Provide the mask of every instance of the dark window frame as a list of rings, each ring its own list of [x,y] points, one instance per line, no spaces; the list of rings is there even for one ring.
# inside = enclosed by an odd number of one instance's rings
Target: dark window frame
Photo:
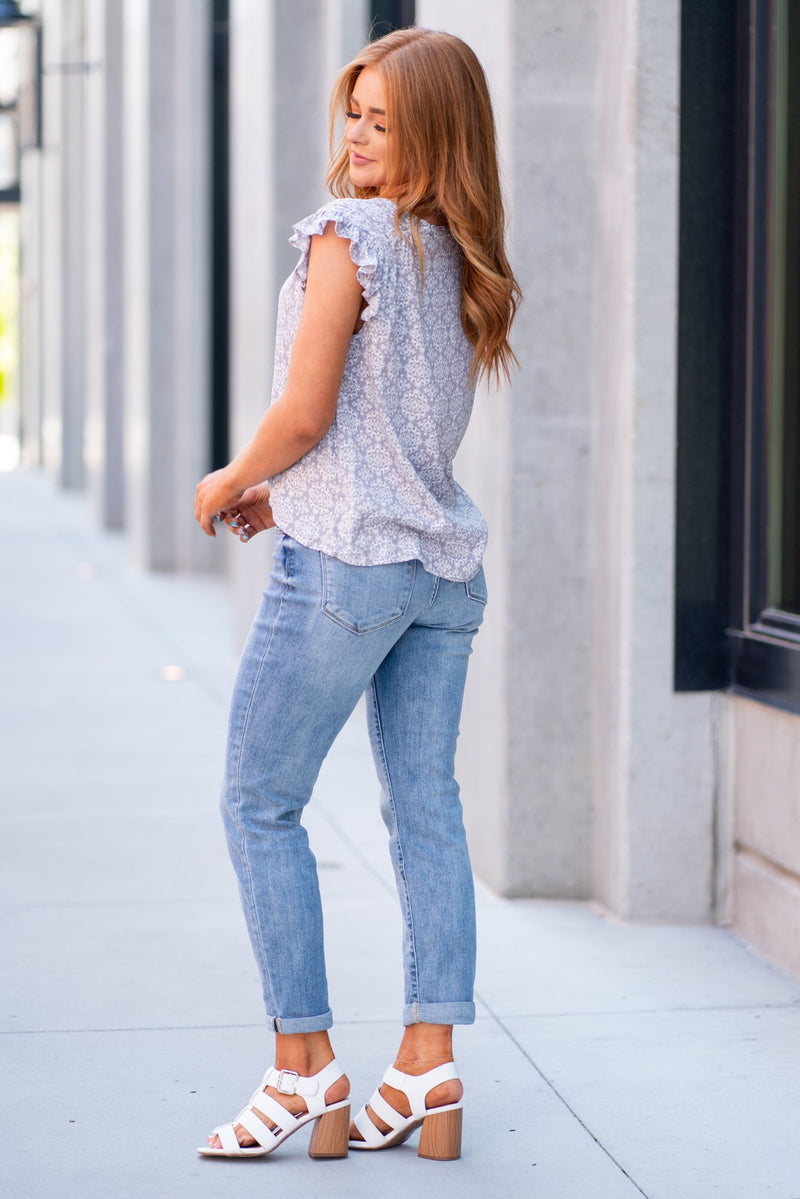
[[[209,318],[211,333],[210,356],[209,439],[208,450],[210,469],[220,468],[228,462],[230,455],[230,154],[229,113],[230,71],[229,36],[229,0],[213,0],[211,7],[211,104],[210,205],[210,259],[211,277]]]
[[[734,231],[733,394],[731,548],[731,615],[727,635],[730,657],[730,690],[792,711],[800,712],[800,616],[776,609],[768,604],[767,514],[768,474],[768,391],[771,177],[771,129],[773,94],[772,42],[776,0],[739,0],[739,107]]]
[[[724,689],[800,713],[800,617],[768,606],[767,556],[768,413],[770,153],[773,0],[693,0],[682,5],[680,196],[674,686],[677,691]]]
[[[729,678],[726,630],[730,621],[730,516],[733,263],[737,78],[736,22],[729,0],[694,0],[681,6],[681,54],[677,399],[674,685],[677,692],[725,688]]]

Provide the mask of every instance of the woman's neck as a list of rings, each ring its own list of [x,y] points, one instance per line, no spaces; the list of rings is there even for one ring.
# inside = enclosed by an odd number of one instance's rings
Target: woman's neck
[[[429,224],[436,225],[447,225],[447,219],[437,207],[430,203],[426,203],[412,210],[412,214],[417,218]],[[397,197],[380,190],[378,193],[378,198],[387,199],[396,205],[397,201]]]

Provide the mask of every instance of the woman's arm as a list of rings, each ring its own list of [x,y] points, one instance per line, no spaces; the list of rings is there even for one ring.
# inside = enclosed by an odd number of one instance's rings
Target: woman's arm
[[[286,386],[280,398],[267,410],[251,439],[229,465],[206,476],[196,488],[195,516],[206,534],[214,536],[213,514],[235,505],[246,489],[290,467],[323,438],[333,422],[349,343],[358,322],[363,293],[357,278],[357,267],[350,258],[350,242],[338,236],[330,221],[321,235],[312,236],[303,309],[293,345]]]

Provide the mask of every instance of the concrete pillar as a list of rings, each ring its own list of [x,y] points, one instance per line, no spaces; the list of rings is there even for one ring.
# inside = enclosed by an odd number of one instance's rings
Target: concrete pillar
[[[43,431],[44,416],[43,407],[44,401],[42,375],[43,342],[42,282],[43,230],[42,193],[43,157],[40,149],[32,148],[21,154],[20,259],[20,368],[19,372],[22,462],[30,466],[41,466],[44,462]]]
[[[511,219],[509,251],[526,298],[512,339],[522,367],[508,389],[479,395],[473,422],[456,463],[456,474],[484,511],[491,530],[486,562],[490,599],[470,670],[459,754],[459,774],[476,870],[502,895],[587,896],[591,888],[591,514],[592,362],[594,316],[596,59],[598,4],[543,0],[534,6],[518,0],[494,4],[489,24],[482,5],[447,0],[421,0],[417,23],[459,34],[475,49],[487,73],[493,95]]]
[[[231,445],[233,453],[248,440],[270,400],[277,296],[281,285],[296,262],[297,252],[287,243],[292,224],[314,210],[325,200],[324,177],[327,161],[327,102],[331,81],[338,67],[356,52],[366,38],[366,4],[359,0],[339,0],[333,5],[320,0],[230,0],[231,100]],[[239,638],[245,635],[269,572],[270,538],[262,536],[246,548],[228,538],[225,550],[235,582]]]
[[[600,209],[597,285],[595,489],[594,684],[595,761],[594,894],[616,913],[632,918],[706,920],[712,915],[714,794],[713,696],[672,692],[673,648],[679,68],[679,0],[612,0],[603,7],[600,35],[599,193]]]
[[[235,452],[248,440],[264,409],[270,395],[276,300],[274,253],[274,187],[273,168],[276,132],[273,108],[275,101],[275,57],[273,5],[259,0],[230,0],[230,296],[230,394],[231,452]],[[244,547],[229,537],[217,549],[228,558],[233,581],[238,641],[243,641],[269,573],[271,537],[265,534]]]
[[[38,277],[41,314],[41,390],[42,398],[40,435],[42,464],[53,474],[57,471],[60,460],[61,405],[60,345],[61,341],[61,291],[60,226],[61,222],[60,191],[61,156],[58,131],[61,77],[52,71],[52,64],[61,60],[60,6],[56,0],[44,0],[42,8],[43,29],[42,38],[42,107],[43,143],[38,195],[40,208],[41,251]]]
[[[76,0],[43,0],[43,105],[44,139],[41,198],[42,212],[42,253],[40,278],[42,289],[42,379],[43,391],[42,448],[45,465],[57,480],[67,487],[80,487],[83,481],[83,395],[82,234],[81,95],[83,86],[79,10]]]
[[[208,63],[210,22],[209,0],[163,0],[124,0],[124,147],[126,347],[125,378],[125,450],[127,485],[127,520],[137,561],[145,567],[159,569],[201,565],[209,560],[210,548],[192,520],[193,485],[206,468],[209,415],[207,353],[208,253],[210,190],[204,174],[209,134],[210,67]]]
[[[175,117],[173,156],[174,184],[174,263],[175,273],[173,362],[176,439],[173,472],[172,508],[175,516],[175,567],[185,570],[222,569],[223,563],[212,542],[200,530],[193,518],[194,489],[198,480],[210,467],[211,275],[211,97],[212,75],[211,50],[211,0],[176,0]]]
[[[445,0],[420,0],[417,21],[461,35],[476,49],[487,71],[494,96],[512,220],[509,251],[527,299],[513,333],[522,370],[500,395],[481,395],[455,472],[488,515],[490,601],[468,684],[458,764],[477,871],[505,895],[596,896],[619,915],[642,918],[708,919],[712,910],[714,769],[712,696],[674,694],[672,688],[678,128],[679,3],[650,0],[543,0],[535,5],[513,0],[495,6],[490,26],[481,5]]]
[[[85,151],[86,397],[86,457],[95,514],[100,526],[112,529],[123,528],[125,483],[123,447],[124,413],[123,100],[123,0],[84,0],[87,72],[85,91]]]
[[[62,221],[61,225],[62,291],[61,391],[62,413],[60,483],[67,488],[82,488],[85,481],[84,454],[85,392],[84,247],[84,166],[83,96],[85,83],[85,54],[81,0],[70,0],[64,6],[61,47],[63,60],[56,68],[62,76],[60,119]]]

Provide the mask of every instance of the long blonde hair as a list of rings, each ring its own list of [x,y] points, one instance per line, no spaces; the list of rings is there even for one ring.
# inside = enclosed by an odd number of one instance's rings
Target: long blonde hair
[[[398,229],[400,218],[407,214],[423,268],[419,218],[443,217],[463,252],[461,322],[474,351],[471,376],[508,377],[516,358],[507,339],[521,296],[505,253],[505,220],[500,183],[493,112],[484,72],[473,51],[460,39],[447,33],[413,27],[393,32],[369,44],[340,72],[331,94],[331,160],[326,181],[333,195],[366,198],[380,194],[395,201]],[[381,188],[359,188],[350,183],[349,150],[345,137],[336,138],[339,119],[348,109],[358,75],[367,67],[374,68],[382,81],[388,114],[387,183]]]

